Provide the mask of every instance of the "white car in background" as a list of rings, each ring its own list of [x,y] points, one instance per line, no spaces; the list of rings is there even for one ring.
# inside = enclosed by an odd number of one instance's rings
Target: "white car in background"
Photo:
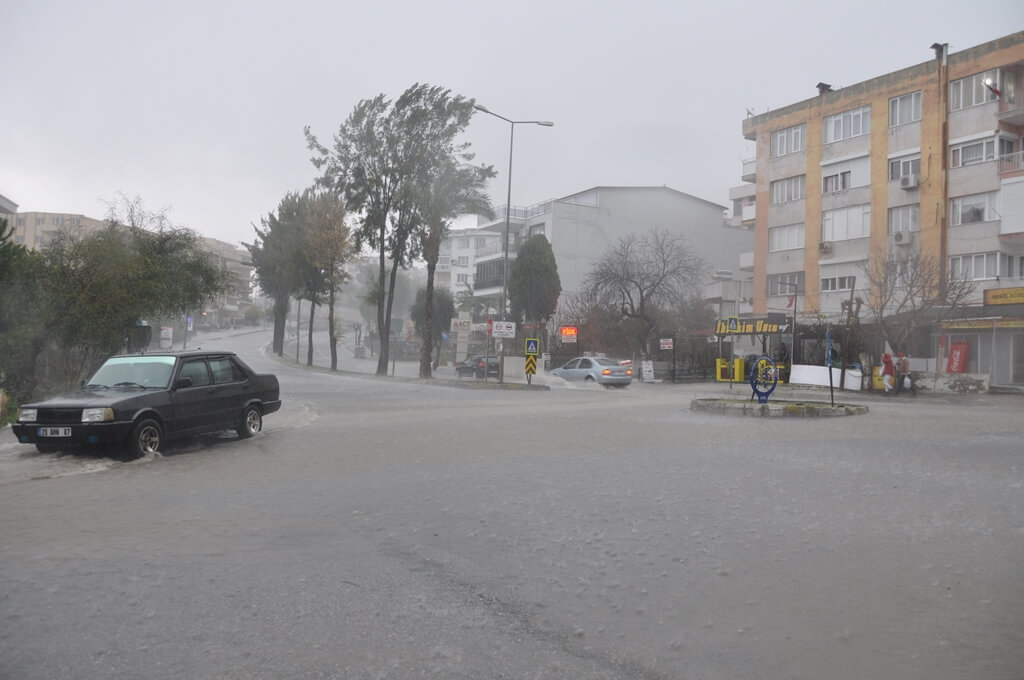
[[[606,387],[627,387],[632,381],[632,367],[622,365],[618,360],[602,357],[577,357],[558,368],[552,370],[551,374],[568,381],[575,381],[600,384]]]

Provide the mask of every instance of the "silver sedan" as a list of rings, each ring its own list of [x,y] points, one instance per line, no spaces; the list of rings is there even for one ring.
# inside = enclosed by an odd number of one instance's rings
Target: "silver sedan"
[[[609,387],[624,387],[630,384],[632,379],[632,367],[620,365],[618,361],[602,357],[579,357],[571,360],[562,366],[552,370],[551,374],[569,381],[581,381],[587,383],[595,383]]]

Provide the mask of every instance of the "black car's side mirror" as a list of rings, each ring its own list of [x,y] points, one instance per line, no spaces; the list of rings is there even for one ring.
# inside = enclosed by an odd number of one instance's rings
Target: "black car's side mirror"
[[[179,389],[191,387],[193,384],[193,379],[190,377],[180,377],[175,383],[175,389]]]

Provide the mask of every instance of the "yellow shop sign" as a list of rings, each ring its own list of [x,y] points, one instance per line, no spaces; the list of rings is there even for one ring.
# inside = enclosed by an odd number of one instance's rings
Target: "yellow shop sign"
[[[1013,287],[1015,288],[991,289],[984,290],[984,305],[1024,304],[1024,287]]]

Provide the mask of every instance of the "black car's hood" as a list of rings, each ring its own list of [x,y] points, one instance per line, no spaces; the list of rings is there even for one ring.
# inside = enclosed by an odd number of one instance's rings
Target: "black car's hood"
[[[122,402],[136,398],[140,395],[145,394],[145,390],[138,388],[109,388],[90,390],[83,389],[57,396],[41,401],[23,405],[22,408],[78,408],[101,407],[112,407]]]

